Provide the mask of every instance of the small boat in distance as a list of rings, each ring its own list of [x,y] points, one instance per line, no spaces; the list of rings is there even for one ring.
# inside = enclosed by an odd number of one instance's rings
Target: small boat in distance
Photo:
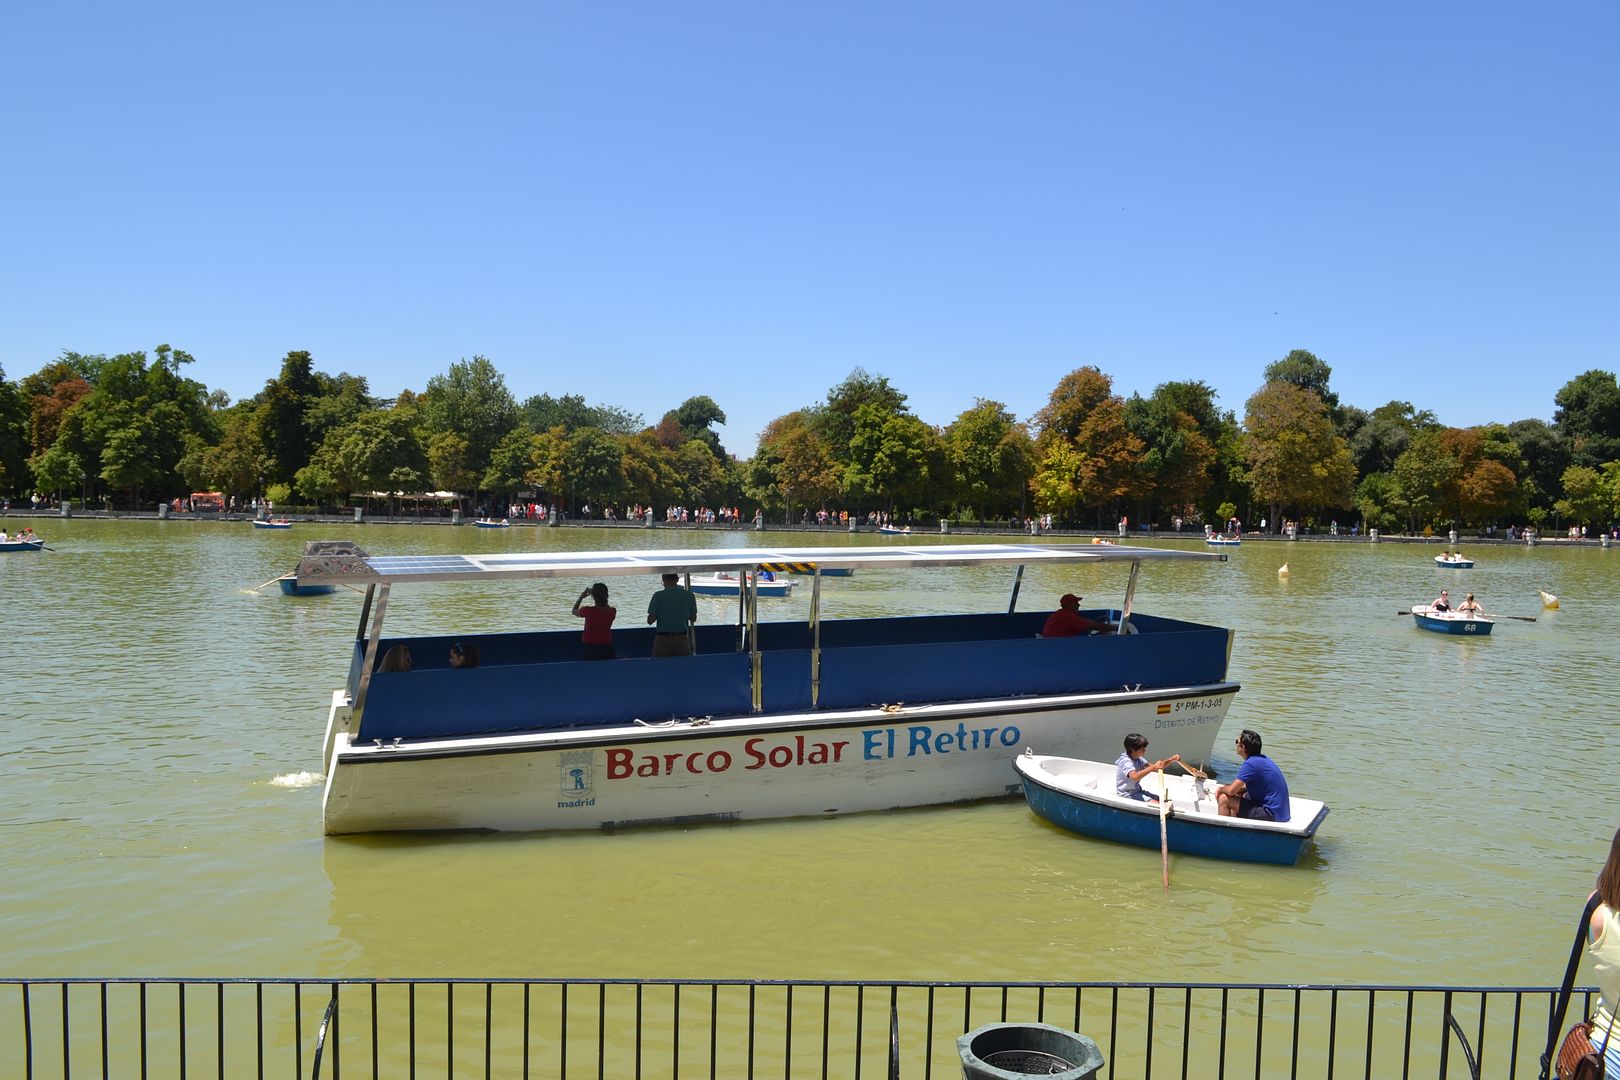
[[[715,596],[738,596],[744,587],[743,579],[724,572],[717,572],[712,575],[692,578],[689,590],[696,595]],[[788,597],[796,583],[792,578],[776,579],[760,575],[757,585],[757,595],[761,597]]]
[[[888,535],[908,535],[912,532],[910,526],[900,527],[888,524],[884,524],[879,526],[877,531],[881,534]]]
[[[284,519],[264,520],[255,520],[251,523],[255,529],[289,529],[293,526],[291,520]]]
[[[1239,546],[1241,543],[1241,538],[1234,536],[1211,535],[1206,538],[1205,544],[1215,546]]]
[[[40,551],[45,546],[42,538],[26,539],[14,539],[0,542],[0,553]]]
[[[1421,629],[1444,634],[1457,635],[1485,636],[1491,633],[1494,623],[1490,618],[1469,612],[1459,612],[1452,610],[1437,611],[1431,605],[1414,605],[1410,610],[1416,624]]]
[[[510,528],[510,523],[508,519],[495,520],[493,519],[482,518],[473,522],[474,526],[478,528]]]
[[[1035,754],[1029,749],[1013,763],[1031,810],[1044,820],[1075,834],[1154,849],[1160,846],[1160,805],[1117,795],[1113,763]],[[1170,851],[1234,861],[1295,865],[1329,811],[1321,801],[1291,797],[1288,823],[1220,816],[1213,783],[1190,776],[1161,775],[1168,788],[1170,808],[1166,823],[1166,841]],[[1145,790],[1159,795],[1159,776],[1142,782]]]
[[[1435,563],[1439,566],[1445,568],[1462,569],[1473,568],[1475,564],[1474,560],[1465,558],[1459,553],[1448,552],[1434,558]]]

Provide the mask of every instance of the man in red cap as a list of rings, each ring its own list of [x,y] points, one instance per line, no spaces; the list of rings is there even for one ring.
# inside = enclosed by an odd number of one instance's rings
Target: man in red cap
[[[1097,622],[1080,614],[1079,603],[1082,597],[1072,594],[1064,594],[1060,599],[1060,608],[1048,617],[1041,633],[1042,638],[1051,638],[1114,632],[1114,626],[1105,622]]]

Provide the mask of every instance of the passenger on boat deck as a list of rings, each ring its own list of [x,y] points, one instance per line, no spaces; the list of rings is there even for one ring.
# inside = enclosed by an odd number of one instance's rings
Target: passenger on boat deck
[[[1141,801],[1159,802],[1159,797],[1141,788],[1139,781],[1153,772],[1162,771],[1168,763],[1181,761],[1179,754],[1149,763],[1142,755],[1149,743],[1145,737],[1137,733],[1130,733],[1124,740],[1124,751],[1116,761],[1116,791],[1120,796]]]
[[[1042,638],[1053,638],[1114,632],[1115,626],[1106,622],[1098,622],[1080,614],[1078,607],[1081,597],[1074,594],[1064,594],[1060,599],[1060,608],[1048,617],[1041,632]]]
[[[1597,879],[1595,893],[1600,902],[1593,910],[1588,924],[1586,952],[1593,962],[1591,969],[1600,994],[1592,1020],[1590,1036],[1593,1046],[1603,1054],[1608,1076],[1620,1076],[1620,1039],[1608,1046],[1617,1001],[1620,997],[1620,926],[1615,925],[1620,916],[1620,830],[1612,840],[1607,860]]]
[[[680,585],[678,573],[662,574],[663,588],[654,594],[649,601],[647,623],[656,627],[652,653],[653,657],[687,656],[692,653],[687,628],[697,621],[697,607],[695,597],[690,591]]]
[[[583,660],[609,660],[617,658],[612,639],[611,627],[616,615],[616,609],[608,604],[609,590],[605,583],[597,582],[583,590],[573,606],[572,614],[585,620],[583,634]],[[583,607],[587,595],[593,598],[594,606]]]
[[[377,670],[380,673],[400,673],[410,671],[412,666],[412,658],[409,650],[403,643],[392,647],[386,652]]]
[[[1475,601],[1474,594],[1469,592],[1462,603],[1457,606],[1456,612],[1463,614],[1477,615],[1483,612],[1480,605]]]
[[[1245,728],[1236,739],[1236,748],[1242,761],[1235,780],[1216,789],[1220,815],[1287,823],[1291,817],[1289,791],[1282,773],[1272,760],[1262,753],[1262,739],[1256,732]]]
[[[1431,607],[1434,611],[1445,612],[1450,611],[1450,604],[1447,590],[1442,590],[1437,598],[1432,602]]]
[[[5,543],[10,541],[6,531],[2,528],[0,528],[0,543]]]
[[[453,669],[461,669],[478,668],[480,661],[480,654],[476,645],[457,642],[451,646],[449,653],[449,666]]]

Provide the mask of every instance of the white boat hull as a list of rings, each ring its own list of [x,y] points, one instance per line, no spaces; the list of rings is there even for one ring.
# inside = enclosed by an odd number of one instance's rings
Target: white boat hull
[[[963,802],[1016,795],[1020,785],[1009,763],[1027,747],[1065,756],[1112,760],[1129,731],[1150,734],[1157,752],[1207,761],[1237,685],[1216,685],[971,702],[738,718],[655,727],[635,726],[407,743],[398,747],[350,744],[346,695],[335,693],[328,726],[324,823],[327,834],[453,830],[548,831],[831,815]]]

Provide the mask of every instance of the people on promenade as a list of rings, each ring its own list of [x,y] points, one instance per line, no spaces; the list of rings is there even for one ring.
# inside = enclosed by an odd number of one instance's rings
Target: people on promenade
[[[1243,729],[1236,740],[1236,748],[1242,762],[1234,781],[1216,788],[1220,815],[1280,822],[1288,822],[1291,816],[1289,790],[1281,771],[1270,758],[1262,753],[1262,739],[1255,731]]]
[[[608,604],[609,590],[604,582],[596,582],[581,592],[572,609],[572,614],[584,620],[583,636],[583,660],[610,660],[616,658],[611,629],[617,610]],[[587,595],[593,599],[593,606],[583,606]]]
[[[1594,1048],[1603,1053],[1607,1075],[1620,1078],[1620,1039],[1608,1046],[1617,1001],[1620,997],[1620,917],[1620,830],[1616,830],[1607,859],[1598,877],[1593,895],[1600,899],[1590,918],[1586,951],[1592,962],[1591,972],[1599,990],[1599,1002],[1591,1018],[1592,1028],[1590,1036]]]
[[[1140,801],[1160,802],[1158,796],[1144,790],[1139,781],[1154,772],[1162,771],[1168,763],[1181,761],[1179,754],[1152,762],[1146,760],[1143,753],[1149,744],[1147,739],[1138,733],[1130,733],[1124,740],[1124,751],[1116,760],[1116,791],[1120,796]]]
[[[450,647],[449,656],[449,666],[453,669],[465,669],[478,668],[480,661],[480,652],[475,644],[456,642]]]
[[[1466,614],[1477,617],[1482,614],[1482,607],[1476,601],[1473,593],[1469,592],[1462,603],[1457,606],[1456,612],[1460,614]]]
[[[412,658],[409,650],[404,644],[399,644],[390,648],[385,654],[377,670],[381,673],[401,673],[410,671],[412,666]]]
[[[679,574],[666,572],[662,577],[663,587],[649,599],[647,623],[656,627],[652,653],[654,657],[687,656],[691,654],[691,643],[687,632],[697,619],[696,597],[679,583]]]
[[[1078,606],[1082,597],[1071,593],[1061,596],[1059,608],[1048,617],[1041,632],[1043,639],[1106,633],[1112,632],[1115,627],[1105,622],[1100,623],[1080,614]]]
[[[1446,612],[1450,611],[1450,602],[1447,590],[1441,590],[1439,596],[1432,602],[1430,606],[1433,611],[1440,612]]]

